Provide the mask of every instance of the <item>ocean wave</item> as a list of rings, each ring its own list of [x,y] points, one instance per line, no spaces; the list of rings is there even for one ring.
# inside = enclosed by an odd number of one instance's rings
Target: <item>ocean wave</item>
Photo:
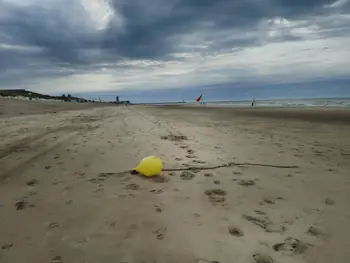
[[[286,99],[280,100],[279,99],[273,100],[256,100],[256,103],[254,107],[350,107],[350,98],[345,98],[337,99],[331,98],[333,99],[292,99],[284,100]],[[210,105],[232,106],[237,107],[251,107],[252,101],[209,101],[205,104]]]

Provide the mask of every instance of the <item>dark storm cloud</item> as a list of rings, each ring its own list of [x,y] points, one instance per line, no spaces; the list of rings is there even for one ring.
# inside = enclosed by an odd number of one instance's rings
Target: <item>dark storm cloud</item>
[[[288,1],[230,0],[181,0],[159,1],[135,0],[137,1],[114,1],[114,8],[121,11],[128,21],[125,34],[119,35],[113,34],[113,27],[108,30],[103,41],[104,47],[126,56],[134,58],[147,58],[160,57],[171,51],[178,51],[177,38],[184,34],[189,34],[199,32],[209,32],[207,40],[213,40],[220,41],[220,39],[216,39],[216,32],[228,29],[238,29],[242,31],[249,31],[262,19],[276,16],[295,17],[300,17],[310,13],[314,14],[321,12],[323,5],[331,3],[333,1]],[[244,41],[240,40],[236,40],[225,42],[229,47],[253,44],[256,39],[248,39]]]
[[[257,26],[260,21],[276,17],[295,18],[303,18],[331,12],[326,6],[335,2],[328,0],[151,0],[118,0],[110,1],[110,5],[123,19],[125,23],[121,29],[113,18],[105,31],[92,30],[84,21],[84,14],[78,0],[63,0],[40,5],[16,6],[8,1],[0,3],[0,71],[0,79],[9,79],[7,73],[12,69],[24,68],[28,72],[23,77],[36,76],[41,76],[40,67],[51,67],[45,74],[52,74],[62,67],[71,68],[71,72],[89,70],[98,67],[100,63],[114,63],[124,58],[133,59],[147,59],[168,60],[171,52],[189,52],[188,48],[181,45],[184,37],[190,37],[200,33],[201,40],[211,42],[207,51],[213,52],[221,50],[257,45],[259,41],[259,34],[252,35],[242,38],[228,38],[226,35],[258,31]],[[297,37],[285,34],[275,41],[298,39]],[[35,51],[23,51],[20,46],[37,47]],[[349,5],[344,5],[340,12],[347,13],[350,9]],[[1,45],[16,45],[20,48],[5,49]]]
[[[28,45],[35,46],[42,49],[42,53],[45,53],[48,58],[56,58],[60,60],[72,63],[84,63],[84,57],[80,55],[80,50],[94,46],[93,42],[99,41],[87,32],[86,25],[80,24],[74,27],[69,22],[73,17],[72,16],[78,8],[74,1],[69,2],[65,0],[58,8],[62,9],[69,5],[70,12],[66,12],[55,8],[49,8],[42,6],[31,5],[27,7],[15,7],[8,4],[8,8],[3,11],[5,14],[2,18],[0,15],[0,30],[4,35],[8,37],[7,41],[9,44]],[[1,34],[0,39],[1,42]]]

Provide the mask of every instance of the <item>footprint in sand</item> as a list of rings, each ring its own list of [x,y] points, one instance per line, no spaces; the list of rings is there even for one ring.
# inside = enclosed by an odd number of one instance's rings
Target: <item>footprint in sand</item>
[[[166,231],[167,233],[167,228],[160,228],[158,229],[153,231],[153,233],[157,236],[155,237],[159,240],[163,240],[165,237]]]
[[[187,152],[188,154],[192,154],[196,152],[195,151],[191,149],[188,149]]]
[[[214,175],[211,173],[205,173],[204,176],[207,177],[212,177]]]
[[[269,219],[267,215],[253,216],[245,214],[243,214],[242,217],[248,221],[260,227],[266,231],[264,232],[273,233],[282,233],[286,231],[286,227],[284,226],[276,225],[272,222]]]
[[[37,191],[32,190],[28,192],[28,197],[33,196],[37,194]]]
[[[55,256],[55,257],[51,259],[50,263],[63,263],[64,262],[61,256]]]
[[[9,244],[5,244],[0,247],[4,250],[7,249],[8,249],[14,246],[13,245],[12,243],[7,243]]]
[[[215,183],[213,184],[217,184],[217,185],[221,183],[219,182],[221,181],[217,180],[212,181]]]
[[[275,200],[274,200],[271,198],[266,197],[264,198],[263,199],[263,203],[270,204],[275,204]]]
[[[334,205],[335,203],[336,202],[332,199],[328,198],[326,198],[324,202],[325,204],[330,205]]]
[[[270,256],[260,253],[256,253],[252,255],[254,259],[257,263],[272,263],[274,262],[272,258]]]
[[[318,237],[320,236],[324,237],[328,236],[323,232],[324,231],[314,226],[310,226],[307,230],[306,233],[312,236]]]
[[[255,182],[252,180],[240,180],[236,183],[242,186],[251,186],[255,185]]]
[[[155,209],[156,212],[161,213],[163,210],[160,206],[156,205],[154,205]]]
[[[87,180],[92,183],[99,183],[105,180],[104,178],[94,178]]]
[[[163,193],[163,190],[161,189],[151,189],[153,190],[149,190],[149,192],[157,194]]]
[[[200,214],[196,213],[194,213],[193,216],[197,219],[201,217]]]
[[[113,221],[109,223],[109,226],[114,228],[115,227],[116,227],[117,222],[115,221]]]
[[[253,211],[259,215],[266,215],[267,213],[263,211],[259,210],[255,210]]]
[[[197,258],[199,259],[196,259],[195,263],[220,263],[217,261],[213,261],[201,258]]]
[[[291,237],[287,237],[284,241],[285,242],[275,244],[272,248],[277,252],[282,251],[287,251],[291,252],[295,254],[301,254],[305,252],[311,245],[303,242],[297,239]]]
[[[28,207],[31,207],[32,208],[36,206],[34,204],[30,204],[30,203],[24,200],[20,200],[15,203],[16,210],[22,210]]]
[[[207,162],[199,160],[198,160],[194,160],[191,162],[200,164],[204,164]]]
[[[202,226],[201,217],[198,213],[194,213],[193,215],[195,222],[197,226]]]
[[[135,224],[131,224],[133,225],[130,225],[126,231],[126,234],[125,232],[124,238],[129,238],[133,236],[134,236],[134,235],[137,231],[140,228]]]
[[[158,183],[164,183],[169,182],[169,179],[163,176],[155,176],[154,178],[153,176],[151,180]]]
[[[226,191],[219,188],[215,188],[215,189],[206,190],[205,193],[205,194],[209,196],[213,195],[224,196],[227,194]]]
[[[215,189],[205,190],[205,195],[207,195],[212,203],[220,203],[225,201],[226,200],[225,196],[227,195],[226,191],[218,188]]]
[[[130,190],[139,190],[140,188],[140,186],[138,184],[132,183],[127,185],[123,188],[125,189]]]
[[[193,159],[194,158],[198,158],[196,156],[192,155],[188,154],[190,155],[186,155],[186,158]]]
[[[183,171],[181,175],[180,176],[181,179],[184,180],[190,180],[194,178],[195,176],[196,175],[192,172],[188,171]]]
[[[175,135],[171,134],[167,136],[161,136],[162,141],[163,140],[176,141],[182,141],[187,140],[187,137],[182,135]]]
[[[239,228],[233,225],[230,225],[228,228],[229,233],[234,236],[239,237],[240,237],[244,236],[244,234],[243,230],[242,230]]]
[[[29,186],[34,186],[38,184],[38,180],[37,179],[33,179],[28,181],[25,183]]]

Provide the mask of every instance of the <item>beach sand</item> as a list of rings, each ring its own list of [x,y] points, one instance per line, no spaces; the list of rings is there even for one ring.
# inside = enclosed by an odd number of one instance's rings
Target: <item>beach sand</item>
[[[101,105],[111,105],[106,103],[101,102],[91,103],[86,103],[68,102],[52,100],[29,100],[25,98],[0,97],[0,118],[9,117],[30,115],[37,114],[41,114],[56,113],[61,111],[76,110],[80,110],[87,109],[95,107],[101,107]]]
[[[349,110],[313,109],[241,109],[210,107],[164,106],[125,106],[103,107],[65,111],[63,106],[55,113],[45,112],[45,104],[36,103],[37,112],[23,116],[3,115],[0,119],[0,262],[8,263],[35,262],[107,262],[149,263],[160,262],[219,262],[266,263],[270,262],[347,263],[350,257],[350,237],[348,233],[350,226],[350,139]],[[165,169],[181,169],[177,171],[164,171],[161,176],[149,179],[128,173],[144,156],[156,155],[163,159]],[[39,114],[41,110],[47,114]]]

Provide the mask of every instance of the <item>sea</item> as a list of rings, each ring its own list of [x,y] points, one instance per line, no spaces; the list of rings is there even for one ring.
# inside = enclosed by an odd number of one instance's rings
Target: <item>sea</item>
[[[310,98],[306,99],[284,99],[262,100],[255,100],[255,107],[350,107],[350,98]],[[204,101],[203,104],[215,106],[215,105],[219,106],[246,107],[250,107],[252,103],[252,100],[248,100],[244,101]],[[191,102],[187,104],[192,104]]]

